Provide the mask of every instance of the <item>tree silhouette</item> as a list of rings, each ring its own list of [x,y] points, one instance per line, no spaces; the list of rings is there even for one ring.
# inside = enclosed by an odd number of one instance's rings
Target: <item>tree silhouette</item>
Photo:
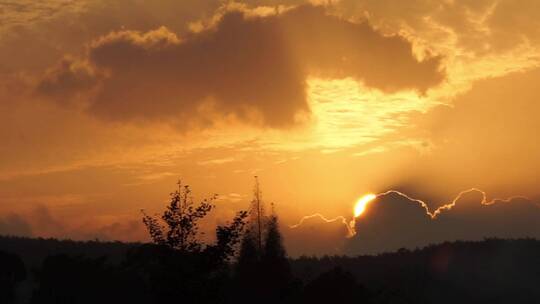
[[[252,221],[252,231],[254,231],[256,238],[257,249],[259,254],[262,253],[263,245],[263,233],[265,216],[264,213],[264,204],[262,200],[262,191],[260,190],[260,186],[258,176],[255,176],[254,195],[252,200],[250,213],[252,218],[251,223]]]
[[[251,301],[259,295],[259,289],[261,285],[259,277],[261,275],[260,271],[260,267],[259,253],[255,235],[254,235],[253,231],[248,229],[245,232],[241,243],[240,250],[235,267],[235,297],[239,299],[243,302]]]
[[[216,228],[216,242],[208,245],[199,239],[199,222],[206,217],[214,207],[212,203],[217,196],[203,200],[198,205],[194,204],[190,188],[179,183],[179,189],[172,193],[169,204],[160,218],[151,217],[143,212],[143,221],[155,245],[143,246],[132,251],[128,256],[126,266],[139,276],[143,277],[148,289],[153,294],[155,303],[173,302],[180,300],[187,303],[215,303],[224,298],[224,291],[222,287],[226,285],[228,274],[228,262],[235,254],[236,246],[241,237],[248,215],[247,211],[240,211],[230,223]]]
[[[147,296],[137,277],[128,274],[115,267],[106,263],[106,257],[92,258],[77,256],[72,257],[65,254],[48,256],[43,262],[42,267],[35,273],[40,283],[32,295],[31,304],[65,303],[84,304],[109,302],[114,303],[120,302],[137,303],[145,303]]]
[[[26,270],[25,266],[20,257],[14,254],[9,253],[0,251],[0,303],[14,303],[15,299],[15,290],[18,283],[26,279]]]
[[[248,229],[246,230],[242,239],[239,255],[237,261],[237,271],[242,275],[253,271],[254,267],[258,264],[259,260],[259,254],[255,238],[252,231]]]
[[[260,258],[248,254],[257,250],[256,242],[245,242],[248,246],[238,258],[233,278],[230,263],[220,259],[223,247],[217,242],[196,253],[186,252],[155,244],[128,244],[116,242],[85,242],[64,240],[0,237],[0,303],[12,303],[17,300],[29,299],[31,303],[182,303],[310,303],[526,303],[539,303],[540,293],[538,286],[540,279],[540,241],[534,239],[467,241],[448,242],[419,249],[405,250],[373,256],[343,256],[305,257],[289,260],[294,274],[305,283],[304,287],[294,281],[287,285],[275,261],[283,260],[283,250],[271,244],[280,244],[272,235],[274,222],[271,217],[267,223],[263,253]],[[24,282],[25,266],[34,271]],[[250,276],[239,276],[240,268],[250,272]],[[226,226],[235,231],[235,223]],[[229,236],[229,229],[219,232]],[[228,237],[222,237],[226,245]]]
[[[205,199],[195,206],[191,195],[191,191],[188,185],[182,186],[180,180],[178,183],[178,190],[170,194],[170,202],[166,210],[161,217],[162,222],[166,223],[166,228],[161,224],[159,220],[144,213],[143,221],[154,243],[167,246],[174,249],[186,252],[198,252],[202,249],[203,245],[198,239],[198,221],[205,217],[214,207],[212,203],[216,196],[215,194],[211,199]]]
[[[263,259],[274,262],[287,260],[286,251],[283,245],[282,235],[279,230],[279,226],[278,219],[277,215],[273,212],[267,222],[266,228],[265,245],[264,243]]]
[[[205,199],[200,202],[198,206],[194,204],[190,189],[188,185],[182,186],[180,180],[178,183],[178,190],[170,194],[171,198],[169,204],[160,219],[150,216],[143,212],[143,221],[154,243],[184,253],[188,253],[195,254],[200,253],[205,255],[209,258],[214,259],[213,263],[220,264],[225,263],[235,254],[235,248],[241,237],[246,221],[248,214],[246,211],[239,211],[233,220],[228,225],[216,227],[216,243],[211,245],[206,244],[199,239],[199,221],[207,216],[214,207],[212,203],[217,197],[216,195],[209,199]]]
[[[344,271],[341,268],[337,267],[322,274],[314,280],[307,284],[304,289],[304,294],[302,303],[310,304],[327,303],[365,303],[367,298],[365,290],[362,286],[357,283],[355,278],[351,273]]]
[[[237,265],[237,270],[240,276],[243,276],[253,272],[253,267],[259,263],[263,255],[264,247],[264,232],[266,228],[267,220],[264,214],[264,204],[262,198],[259,181],[257,176],[254,176],[255,182],[253,190],[253,198],[250,205],[248,224],[248,228],[243,233]]]
[[[265,288],[265,297],[267,303],[282,303],[291,298],[293,290],[293,278],[290,266],[283,243],[282,236],[279,230],[278,216],[273,212],[267,222],[264,249],[261,261],[261,267],[262,277]]]
[[[216,235],[217,241],[215,246],[209,248],[215,248],[214,250],[218,255],[218,259],[223,260],[228,262],[231,257],[234,256],[235,252],[236,246],[240,240],[243,231],[246,223],[245,219],[249,216],[247,211],[239,211],[233,220],[229,225],[223,226],[218,226],[216,229]]]
[[[272,204],[272,214],[268,217],[264,215],[264,208],[259,181],[255,176],[254,197],[251,204],[249,224],[249,229],[245,231],[242,241],[240,251],[235,270],[237,288],[242,290],[240,296],[247,300],[255,298],[261,303],[285,303],[292,299],[293,283],[293,278],[286,252],[283,243],[282,236],[279,230],[279,223]]]

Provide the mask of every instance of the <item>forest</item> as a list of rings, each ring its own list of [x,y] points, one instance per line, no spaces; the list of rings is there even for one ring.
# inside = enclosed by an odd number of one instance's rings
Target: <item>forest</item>
[[[540,298],[540,242],[534,239],[487,239],[475,242],[469,241],[446,242],[412,250],[403,248],[397,251],[368,256],[304,256],[292,258],[287,255],[279,228],[279,219],[273,210],[265,210],[257,182],[249,211],[239,211],[231,221],[216,228],[215,243],[204,243],[199,236],[199,223],[214,207],[212,198],[195,203],[188,186],[179,185],[178,190],[172,193],[169,204],[161,216],[150,216],[143,212],[142,217],[152,243],[133,243],[22,238],[10,236],[0,236],[0,303],[241,303],[536,303]]]

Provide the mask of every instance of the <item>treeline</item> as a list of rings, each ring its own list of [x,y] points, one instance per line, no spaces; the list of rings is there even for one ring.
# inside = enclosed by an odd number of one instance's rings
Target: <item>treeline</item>
[[[279,220],[273,209],[266,211],[257,180],[250,211],[240,211],[228,224],[216,227],[215,243],[202,243],[198,229],[200,223],[213,209],[213,198],[194,203],[189,187],[180,185],[177,191],[172,193],[170,203],[160,217],[143,214],[143,220],[154,243],[144,244],[103,243],[98,241],[80,242],[0,237],[0,303],[260,303],[540,303],[540,242],[532,239],[510,240],[489,239],[481,242],[456,242],[430,246],[412,251],[404,249],[375,256],[348,257],[344,256],[288,258],[279,229]]]
[[[404,250],[372,256],[349,257],[345,256],[303,257],[288,260],[291,276],[286,280],[276,281],[258,270],[260,266],[247,268],[247,276],[238,276],[239,264],[231,263],[218,275],[207,277],[199,269],[199,262],[192,264],[193,260],[159,246],[90,242],[76,242],[0,237],[0,303],[108,303],[114,300],[141,303],[160,303],[157,299],[161,293],[175,302],[192,303],[205,303],[190,301],[182,289],[188,289],[193,298],[198,290],[207,295],[200,295],[213,303],[246,302],[256,297],[258,302],[265,302],[266,294],[272,294],[268,298],[284,297],[275,303],[287,303],[297,299],[299,303],[342,303],[357,298],[360,303],[540,303],[540,241],[531,239],[504,240],[500,239],[491,239],[475,242],[457,242],[438,244],[415,250]],[[58,248],[98,247],[89,254],[84,254],[84,250],[74,250],[67,254],[56,254],[39,259],[42,263],[33,267],[20,256],[28,256],[25,247],[32,248],[48,242],[56,243]],[[19,243],[9,248],[21,251],[7,254],[4,244]],[[116,245],[123,247],[121,259],[116,257]],[[185,272],[199,273],[197,277],[184,277]],[[93,256],[95,252],[103,252],[103,257]],[[113,254],[106,254],[108,247]]]
[[[303,281],[315,280],[336,269],[344,269],[353,276],[358,284],[370,291],[372,303],[540,303],[540,241],[533,239],[504,239],[491,238],[481,241],[463,241],[447,242],[413,250],[401,249],[396,252],[376,255],[351,257],[347,256],[301,257],[290,261],[294,274]]]
[[[61,240],[50,238],[34,238],[11,236],[0,236],[0,251],[16,253],[24,262],[28,268],[39,268],[46,256],[64,254],[71,256],[84,256],[94,258],[106,256],[109,263],[117,264],[121,262],[128,251],[142,245],[141,243],[128,243],[116,241],[107,241],[95,240],[83,241]]]

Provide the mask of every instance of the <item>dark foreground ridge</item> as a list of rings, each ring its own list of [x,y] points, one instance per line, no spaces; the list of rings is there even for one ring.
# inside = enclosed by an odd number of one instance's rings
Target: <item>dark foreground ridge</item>
[[[444,243],[410,251],[405,249],[373,256],[349,257],[345,256],[303,257],[288,260],[292,274],[291,280],[282,275],[286,270],[276,272],[275,268],[288,268],[281,262],[271,265],[256,265],[250,282],[239,276],[235,260],[218,269],[209,261],[199,256],[184,254],[157,245],[91,241],[84,242],[8,237],[0,237],[0,303],[165,303],[173,301],[179,303],[269,303],[271,298],[273,303],[515,303],[540,303],[540,241],[532,239],[503,240],[498,238],[472,242],[461,241]]]

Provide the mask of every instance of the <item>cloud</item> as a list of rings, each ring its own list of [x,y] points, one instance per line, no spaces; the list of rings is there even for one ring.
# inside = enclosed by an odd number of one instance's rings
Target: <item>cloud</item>
[[[47,238],[51,237],[65,239],[65,238],[79,240],[98,239],[108,241],[120,240],[130,242],[147,241],[147,232],[141,220],[123,218],[119,221],[98,224],[89,222],[85,219],[86,223],[68,226],[64,219],[59,219],[51,214],[50,210],[44,206],[38,206],[30,212],[23,214],[9,214],[0,218],[0,235],[27,237],[43,237]]]
[[[28,237],[32,236],[32,230],[29,224],[25,219],[20,216],[16,214],[11,214],[4,217],[0,218],[0,235],[19,236],[23,236]]]
[[[43,80],[39,82],[37,90],[43,94],[54,97],[55,100],[62,103],[69,102],[75,103],[78,98],[76,96],[87,93],[98,84],[98,79],[101,77],[91,64],[87,62],[78,61],[72,58],[66,57],[59,62],[56,66],[48,70]]]
[[[81,0],[77,1],[65,0],[51,0],[38,2],[30,0],[0,2],[0,18],[2,22],[0,26],[0,66],[5,66],[14,70],[40,70],[53,64],[66,53],[73,54],[81,52],[86,44],[93,39],[124,28],[143,31],[148,31],[165,24],[176,32],[185,32],[187,23],[209,15],[222,4],[220,0],[192,0],[178,1],[174,0],[148,1],[117,0],[113,2],[106,0]]]
[[[435,44],[453,44],[458,51],[463,50],[469,55],[483,55],[500,53],[510,51],[518,46],[525,44],[537,45],[540,41],[539,22],[539,9],[538,2],[534,0],[526,0],[517,2],[512,0],[477,0],[441,1],[434,0],[406,1],[387,0],[383,1],[368,1],[342,0],[335,8],[347,16],[366,13],[374,24],[383,28],[392,30],[401,29],[409,32],[414,35],[432,42],[431,47]]]
[[[130,242],[135,242],[143,240],[147,241],[147,233],[143,224],[141,220],[128,220],[125,222],[115,222],[111,224],[103,226],[99,228],[93,230],[93,232],[81,232],[81,239],[93,239],[97,238],[101,240],[108,241],[113,241],[120,240]]]
[[[237,160],[233,157],[229,157],[225,158],[211,159],[197,162],[198,165],[203,166],[216,165],[220,165],[230,163],[235,161]]]
[[[21,214],[12,213],[0,218],[0,235],[6,235],[30,237],[40,236],[41,237],[66,237],[65,233],[67,232],[63,223],[53,217],[48,208],[44,205],[38,205],[29,212]]]
[[[248,199],[248,195],[244,194],[234,193],[227,193],[229,194],[225,194],[219,195],[217,196],[216,201],[234,202],[232,203],[234,203],[243,201]]]
[[[52,215],[48,207],[44,205],[37,205],[34,209],[28,216],[33,227],[36,227],[35,234],[39,236],[66,237],[66,229],[65,224]]]
[[[420,115],[414,119],[418,133],[423,133],[433,145],[429,154],[417,157],[412,164],[404,169],[402,179],[448,196],[447,190],[454,192],[474,186],[500,196],[510,196],[518,194],[533,195],[538,193],[537,181],[540,177],[540,163],[531,156],[540,154],[540,144],[536,138],[540,123],[538,119],[540,94],[536,88],[540,74],[539,68],[524,72],[512,73],[505,76],[482,80],[475,83],[470,91],[457,97],[452,107],[440,106],[425,114]],[[437,179],[433,178],[433,172],[437,172]],[[420,161],[423,166],[417,166]]]
[[[430,234],[432,222],[424,207],[416,202],[412,202],[402,197],[395,194],[391,194],[382,198],[378,198],[370,203],[360,218],[356,219],[355,229],[358,234],[349,240],[347,250],[356,253],[374,253],[388,251],[397,249],[401,247],[414,247],[423,244],[428,244],[432,238],[428,238],[426,234]]]
[[[528,237],[540,237],[540,205],[524,198],[515,198],[507,201],[496,200],[489,204],[484,203],[480,192],[468,192],[462,195],[453,208],[443,210],[433,220],[429,215],[424,207],[416,201],[393,192],[387,195],[381,196],[370,204],[363,215],[356,220],[356,236],[348,240],[346,246],[346,252],[352,254],[371,254],[396,250],[403,247],[410,248],[422,247],[432,243],[457,240],[477,240],[489,237],[511,238]]]
[[[350,234],[348,227],[344,221],[347,221],[341,217],[328,220],[321,216],[315,216],[304,219],[299,226],[287,227],[283,227],[285,244],[290,256],[308,255],[339,254],[343,252],[346,237]]]
[[[293,125],[298,119],[298,114],[310,112],[306,97],[306,80],[309,74],[325,78],[353,77],[369,86],[389,92],[401,90],[417,90],[423,92],[441,82],[444,76],[441,70],[440,57],[428,56],[421,62],[413,55],[410,43],[400,36],[384,36],[365,23],[355,23],[327,13],[325,8],[305,5],[279,13],[260,16],[245,8],[225,11],[216,21],[200,31],[188,33],[181,37],[164,27],[149,32],[129,31],[112,32],[90,43],[86,55],[77,61],[67,59],[48,72],[36,89],[39,94],[59,99],[74,99],[73,94],[88,94],[87,112],[100,118],[115,121],[146,120],[172,120],[182,125],[195,122],[199,125],[208,125],[216,118],[233,117],[245,121],[271,127],[285,127]]]

